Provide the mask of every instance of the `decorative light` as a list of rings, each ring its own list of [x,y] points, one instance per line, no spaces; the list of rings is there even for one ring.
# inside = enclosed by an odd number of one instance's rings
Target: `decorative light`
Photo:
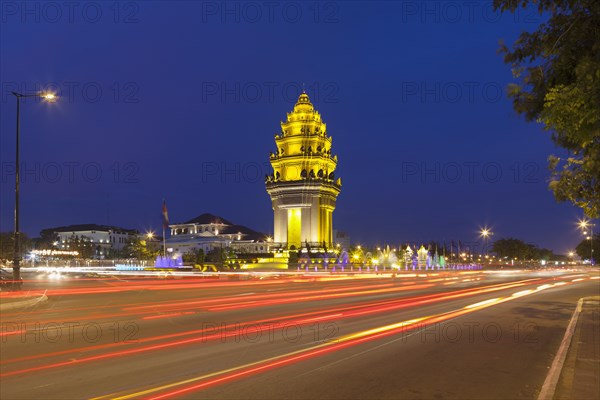
[[[79,255],[79,251],[68,251],[49,249],[37,249],[31,251],[32,256],[33,255],[46,256],[69,255],[75,256]]]

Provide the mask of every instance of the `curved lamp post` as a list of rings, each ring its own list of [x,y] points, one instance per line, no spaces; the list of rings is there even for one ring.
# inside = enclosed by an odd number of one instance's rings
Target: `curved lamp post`
[[[51,102],[55,101],[58,97],[52,93],[37,92],[39,93],[25,94],[11,91],[11,93],[16,99],[16,147],[15,170],[15,198],[14,221],[14,244],[13,267],[13,286],[18,289],[21,285],[20,268],[20,243],[19,220],[19,200],[20,178],[20,104],[22,98],[39,98]]]

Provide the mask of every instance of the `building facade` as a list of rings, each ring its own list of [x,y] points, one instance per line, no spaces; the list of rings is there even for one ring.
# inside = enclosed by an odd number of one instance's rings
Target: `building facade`
[[[174,256],[183,255],[187,253],[203,250],[205,254],[215,249],[230,249],[237,253],[267,253],[269,250],[268,236],[241,225],[237,225],[216,215],[206,213],[184,223],[170,224],[169,228],[171,236],[166,241],[167,251]]]
[[[341,187],[341,179],[334,176],[338,157],[332,154],[332,137],[327,135],[326,126],[319,113],[315,110],[306,93],[302,93],[292,111],[287,114],[287,120],[281,123],[281,133],[275,136],[276,152],[270,154],[270,162],[274,172],[266,178],[266,189],[271,198],[274,215],[274,243],[290,250],[298,249],[305,244],[315,247],[333,247],[332,225],[332,216]]]
[[[81,247],[77,244],[83,242],[89,245],[93,257],[102,258],[115,255],[119,251],[123,250],[126,245],[138,238],[139,234],[138,230],[126,229],[114,226],[91,224],[81,224],[45,229],[42,233],[42,237],[45,232],[49,232],[55,238],[54,247],[60,250],[74,250],[70,247]]]

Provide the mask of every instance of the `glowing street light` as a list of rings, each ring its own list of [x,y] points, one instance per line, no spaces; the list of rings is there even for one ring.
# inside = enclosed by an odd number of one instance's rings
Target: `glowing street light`
[[[40,98],[45,100],[48,102],[53,102],[57,100],[57,96],[53,93],[45,92],[41,92],[26,94],[11,91],[11,94],[16,98],[16,146],[15,169],[15,199],[14,222],[14,244],[13,267],[13,285],[17,288],[21,287],[20,266],[20,238],[19,215],[19,200],[20,178],[20,106],[22,98]]]
[[[52,102],[57,100],[57,96],[53,93],[47,92],[49,93],[43,93],[39,94],[40,97],[48,101]]]
[[[147,240],[152,240],[154,237],[154,233],[152,231],[149,231],[146,233],[146,237],[149,239]]]
[[[594,265],[593,264],[593,258],[594,254],[593,245],[593,234],[594,236],[593,229],[595,225],[596,224],[593,224],[587,220],[583,219],[585,220],[579,220],[578,224],[584,235],[588,235],[588,228],[589,230],[589,236],[585,236],[586,240],[590,240],[590,266]]]
[[[490,236],[493,235],[493,234],[489,228],[485,227],[480,231],[480,238],[481,236],[484,240],[485,245],[484,252],[487,254],[488,241]]]

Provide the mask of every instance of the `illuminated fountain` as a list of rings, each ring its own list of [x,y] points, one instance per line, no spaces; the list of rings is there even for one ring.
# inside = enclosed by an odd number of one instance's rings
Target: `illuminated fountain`
[[[429,253],[427,249],[422,245],[421,246],[417,251],[418,263],[418,268],[420,269],[427,268],[429,263],[428,261],[429,257]]]
[[[155,267],[158,268],[175,268],[182,267],[183,265],[182,257],[178,256],[177,258],[172,258],[158,255],[155,261]]]
[[[402,263],[404,266],[406,271],[407,270],[412,266],[413,251],[410,246],[411,245],[407,245],[406,249],[402,252]]]
[[[338,259],[338,263],[342,265],[347,265],[349,261],[349,255],[347,251],[345,250],[343,250],[340,254],[339,258]]]
[[[388,245],[382,250],[378,250],[378,254],[377,258],[379,262],[378,263],[378,264],[383,266],[384,268],[387,267],[397,266],[398,257],[395,253],[395,251],[391,250],[389,245]]]
[[[349,259],[349,255],[347,251],[343,249],[338,258],[338,263],[341,267],[343,273],[344,272],[347,265],[348,265]]]

